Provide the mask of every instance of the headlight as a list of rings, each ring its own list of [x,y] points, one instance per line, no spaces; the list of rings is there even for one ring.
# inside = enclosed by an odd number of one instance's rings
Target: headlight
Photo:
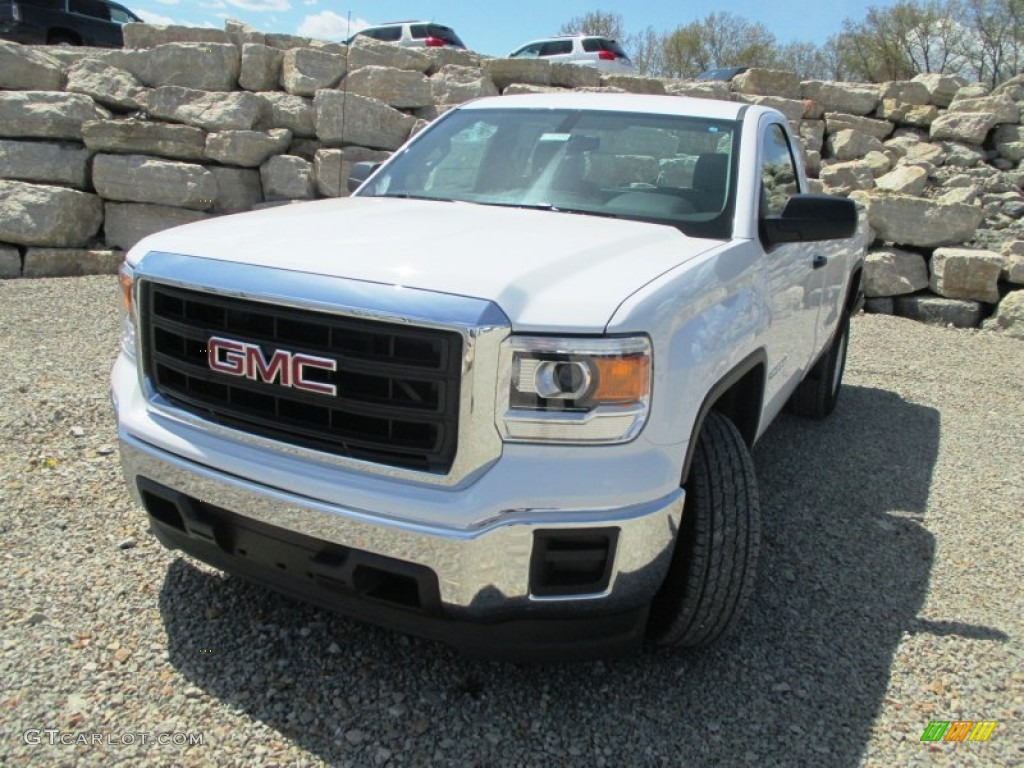
[[[605,444],[626,442],[637,436],[646,421],[650,403],[652,363],[650,341],[645,337],[603,338],[593,339],[577,338],[511,337],[502,346],[498,426],[504,440],[512,442],[555,442]]]
[[[134,292],[134,271],[125,261],[119,268],[119,276],[121,303],[121,349],[128,356],[134,359],[136,352],[136,322]]]

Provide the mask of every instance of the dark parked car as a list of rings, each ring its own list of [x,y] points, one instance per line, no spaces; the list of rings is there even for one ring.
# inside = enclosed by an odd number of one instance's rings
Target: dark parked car
[[[748,67],[744,66],[732,66],[730,67],[723,67],[706,70],[695,78],[697,81],[720,81],[729,82],[735,77],[747,71]]]
[[[26,44],[58,44],[121,47],[123,43],[122,24],[143,21],[138,16],[119,4],[105,0],[0,0],[0,38]]]

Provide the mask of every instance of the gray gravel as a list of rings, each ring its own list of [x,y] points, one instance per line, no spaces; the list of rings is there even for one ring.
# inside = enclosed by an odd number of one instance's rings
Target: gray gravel
[[[781,416],[755,450],[765,517],[762,579],[747,617],[731,640],[703,653],[649,652],[624,660],[549,667],[504,665],[467,660],[439,645],[363,625],[293,602],[163,551],[121,485],[106,384],[117,341],[115,278],[0,281],[0,530],[0,763],[7,765],[400,765],[475,766],[878,765],[1024,765],[1024,621],[1021,511],[1024,507],[1024,344],[988,333],[935,328],[883,316],[856,317],[846,388],[835,416],[822,424]],[[999,725],[985,744],[922,744],[919,737],[931,719],[997,720]],[[202,746],[146,745],[160,733],[202,735]],[[95,734],[102,744],[59,744]]]

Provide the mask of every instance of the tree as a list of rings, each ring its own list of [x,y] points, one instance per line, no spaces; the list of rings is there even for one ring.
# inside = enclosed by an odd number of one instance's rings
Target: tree
[[[965,16],[972,33],[965,42],[964,51],[970,72],[977,80],[995,85],[1024,71],[1024,0],[966,0]]]
[[[644,75],[660,75],[663,69],[664,49],[664,36],[659,34],[653,27],[649,26],[637,35],[628,34],[622,44],[629,54],[638,73]]]
[[[672,77],[693,77],[707,69],[726,66],[772,67],[777,61],[777,45],[774,36],[764,24],[751,22],[727,12],[710,14],[702,20],[679,27],[665,38],[663,61],[663,74]]]
[[[597,10],[587,12],[581,16],[572,18],[561,26],[558,34],[569,35],[574,35],[578,34],[608,37],[621,42],[625,39],[625,32],[623,19],[621,15],[617,13]]]

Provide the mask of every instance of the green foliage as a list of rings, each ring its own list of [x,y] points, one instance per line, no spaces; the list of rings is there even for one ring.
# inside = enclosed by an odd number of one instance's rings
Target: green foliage
[[[726,12],[712,13],[701,19],[663,33],[649,27],[637,34],[627,34],[621,14],[605,11],[591,11],[562,25],[561,34],[600,34],[618,39],[633,59],[639,73],[668,77],[691,78],[710,68],[729,66],[767,67],[795,71],[804,79],[880,81],[907,79],[924,72],[959,75],[968,80],[998,84],[1024,71],[1024,0],[901,0],[887,7],[870,6],[861,20],[844,19],[842,32],[822,43],[800,42],[780,44],[766,26]]]

